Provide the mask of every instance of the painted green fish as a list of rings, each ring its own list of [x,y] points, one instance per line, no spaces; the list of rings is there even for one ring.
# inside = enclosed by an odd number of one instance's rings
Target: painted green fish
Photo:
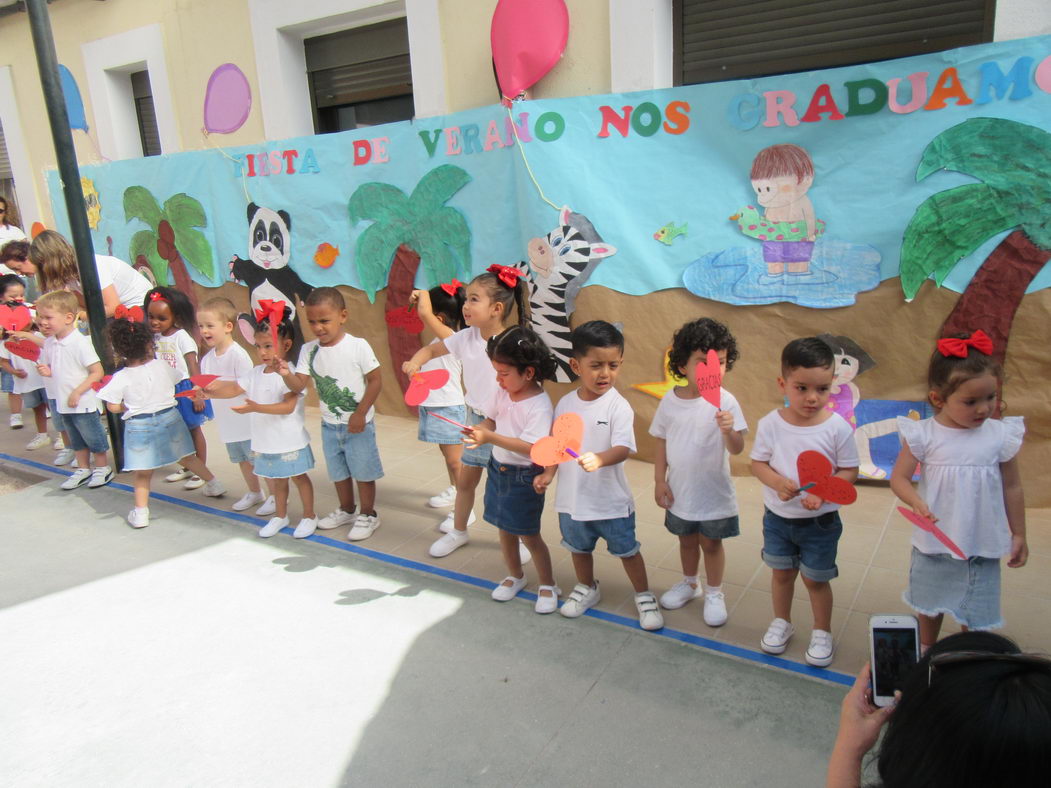
[[[335,378],[318,374],[314,367],[314,361],[320,345],[313,348],[308,358],[309,371],[314,381],[317,392],[319,398],[337,418],[341,418],[341,413],[352,413],[358,408],[358,402],[352,393],[346,388],[339,386]]]
[[[683,236],[687,235],[688,224],[686,222],[677,228],[673,222],[669,222],[653,234],[654,239],[666,245],[671,246],[674,239],[681,235]]]

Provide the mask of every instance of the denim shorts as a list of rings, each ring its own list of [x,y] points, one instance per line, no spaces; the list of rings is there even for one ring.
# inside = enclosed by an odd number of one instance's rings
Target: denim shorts
[[[66,425],[62,415],[58,410],[57,404],[56,400],[48,398],[47,401],[52,422],[54,429],[61,432],[66,430]]]
[[[311,447],[308,443],[304,448],[290,452],[275,454],[256,453],[254,459],[254,471],[257,476],[266,478],[285,479],[304,474],[313,468],[315,463]]]
[[[762,551],[762,558],[769,568],[782,570],[797,569],[807,578],[816,582],[827,582],[838,576],[836,562],[838,542],[842,532],[842,524],[837,510],[812,518],[784,518],[766,508],[763,521],[764,544]]]
[[[334,483],[353,478],[360,482],[376,481],[384,475],[375,437],[375,421],[369,421],[361,433],[349,433],[346,424],[332,424],[322,421],[322,441],[327,470],[330,478]]]
[[[149,470],[167,466],[195,452],[191,436],[177,409],[173,407],[155,413],[132,416],[124,422],[124,471]]]
[[[456,426],[431,415],[436,414],[466,425],[466,407],[462,405],[449,406],[432,407],[418,406],[418,413],[419,417],[418,440],[438,444],[452,445],[461,444],[464,437],[462,430]]]
[[[902,595],[903,601],[921,615],[933,616],[948,612],[959,624],[975,630],[985,630],[1003,627],[1000,603],[1000,582],[1001,568],[999,559],[978,557],[961,560],[947,554],[928,555],[913,547],[909,575],[909,587]]]
[[[197,428],[214,417],[212,402],[206,400],[204,409],[199,412],[194,410],[193,404],[194,400],[190,397],[176,398],[177,408],[186,426],[191,429]],[[190,390],[195,386],[187,379],[176,384],[175,389],[176,393]]]
[[[484,519],[504,531],[518,535],[534,535],[540,532],[545,495],[536,493],[533,487],[533,479],[543,471],[543,467],[533,464],[526,466],[501,464],[491,459],[488,466],[488,473],[484,496]]]
[[[251,450],[251,439],[245,439],[247,440],[231,442],[225,444],[230,462],[237,464],[246,461],[253,461],[254,455]]]
[[[492,444],[485,443],[474,449],[465,448],[462,454],[461,460],[461,464],[464,465],[482,468],[488,468],[491,457],[492,449]],[[468,407],[466,410],[466,420],[462,423],[472,426],[480,423],[485,420],[485,417]]]
[[[560,529],[562,534],[562,546],[574,553],[585,554],[592,553],[600,537],[605,540],[609,554],[618,558],[629,558],[638,553],[641,547],[636,538],[635,529],[635,512],[630,513],[626,517],[592,521],[582,521],[574,520],[569,513],[559,512],[558,516]]]
[[[14,385],[14,377],[11,373],[0,371],[0,393],[13,393]]]
[[[41,388],[26,392],[21,394],[24,409],[33,409],[47,402],[45,389]]]
[[[70,440],[70,447],[75,451],[81,451],[87,449],[94,453],[102,453],[107,451],[109,447],[106,433],[102,425],[99,413],[95,411],[84,413],[70,413],[62,414],[62,420]]]
[[[698,534],[706,538],[719,540],[740,535],[738,515],[719,519],[700,521],[690,521],[678,517],[670,511],[666,511],[664,525],[669,532],[678,536],[684,536]]]

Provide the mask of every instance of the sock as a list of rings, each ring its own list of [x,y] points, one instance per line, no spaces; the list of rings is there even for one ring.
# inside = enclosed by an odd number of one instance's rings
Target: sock
[[[721,585],[717,586],[712,586],[705,584],[705,593],[708,594],[715,593],[719,593],[723,590]]]
[[[692,576],[688,576],[684,575],[683,580],[687,583],[691,584],[692,586],[697,587],[698,585],[698,575]]]

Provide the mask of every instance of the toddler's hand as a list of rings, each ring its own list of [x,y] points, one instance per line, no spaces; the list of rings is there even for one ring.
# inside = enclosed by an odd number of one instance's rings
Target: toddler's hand
[[[286,360],[282,359],[278,359],[276,363],[275,370],[277,373],[283,377],[287,377],[291,372],[290,368]]]
[[[13,369],[13,375],[18,378],[22,379],[26,378],[28,374],[25,370],[19,369]]]
[[[783,477],[778,487],[774,488],[780,500],[787,502],[797,496],[800,491],[797,485],[790,479]]]
[[[81,394],[74,390],[75,391],[71,392],[68,398],[68,406],[72,408],[76,408],[79,402]]]
[[[246,398],[243,404],[231,407],[231,410],[238,413],[245,414],[255,412],[258,404],[251,400]]]
[[[366,426],[365,415],[356,411],[348,418],[347,429],[348,433],[355,434],[363,432]]]
[[[600,458],[594,452],[586,452],[578,457],[576,461],[586,472],[592,472],[604,466]]]
[[[656,504],[661,508],[668,509],[674,502],[674,497],[670,487],[666,481],[660,481],[655,483],[654,496]]]
[[[475,449],[489,441],[490,437],[489,431],[481,427],[476,427],[464,431],[464,435],[463,442],[468,449]]]
[[[550,472],[546,471],[534,477],[533,484],[534,491],[538,494],[544,494],[554,477],[554,468],[551,468]]]
[[[816,511],[823,505],[824,500],[819,497],[809,493],[808,493],[803,497],[802,504],[804,508],[810,511]]]
[[[409,301],[409,306],[417,308],[419,314],[430,314],[432,311],[432,307],[429,290],[414,290],[411,295]]]
[[[912,506],[912,510],[918,515],[926,518],[930,520],[934,523],[938,522],[938,518],[934,516],[927,506],[925,502],[922,501]]]
[[[403,373],[408,377],[411,378],[419,372],[420,364],[415,364],[410,360],[403,363],[402,368]]]
[[[724,435],[728,435],[733,430],[733,415],[730,411],[719,410],[716,414],[716,422],[720,430]]]
[[[52,375],[51,367],[46,364],[38,364],[37,369],[39,374],[44,377],[51,377]]]
[[[204,411],[206,404],[205,400],[199,394],[199,389],[194,391],[194,394],[192,398],[192,405],[194,412],[199,413]]]
[[[1011,540],[1011,549],[1007,565],[1011,568],[1019,568],[1026,565],[1029,553],[1025,535],[1012,535]]]

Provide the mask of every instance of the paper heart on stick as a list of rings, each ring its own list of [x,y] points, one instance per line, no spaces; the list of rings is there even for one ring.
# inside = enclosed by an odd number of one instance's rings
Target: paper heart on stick
[[[434,369],[414,374],[404,396],[405,403],[411,407],[419,406],[426,400],[430,392],[440,389],[447,383],[450,377],[449,371],[445,369]]]
[[[27,339],[18,339],[16,340],[10,340],[4,343],[5,348],[13,354],[21,358],[36,362],[39,360],[41,349],[37,344]]]
[[[967,556],[963,552],[933,521],[914,512],[904,507],[897,507],[898,512],[913,524],[922,530],[930,533],[962,560],[967,560]]]
[[[709,349],[704,363],[699,363],[695,370],[695,378],[699,392],[703,398],[717,409],[721,408],[721,391],[720,393],[722,374],[721,365],[717,352],[713,349]]]
[[[219,379],[219,375],[205,374],[198,374],[200,375],[191,376],[189,379],[192,384],[203,389],[213,382]]]
[[[530,456],[534,463],[545,467],[557,465],[570,459],[579,457],[584,430],[583,420],[577,413],[565,413],[557,418],[553,423],[551,436],[544,437],[535,442],[530,451]]]
[[[29,326],[32,322],[32,315],[29,309],[23,305],[12,307],[6,304],[0,304],[0,327],[8,331],[19,331]]]
[[[797,458],[797,469],[801,490],[806,490],[828,502],[844,505],[852,504],[857,499],[857,492],[853,485],[845,480],[833,475],[835,470],[831,462],[818,451],[803,451]]]
[[[113,376],[111,375],[106,375],[101,379],[91,384],[91,388],[96,392],[100,391],[104,387],[110,382]]]

